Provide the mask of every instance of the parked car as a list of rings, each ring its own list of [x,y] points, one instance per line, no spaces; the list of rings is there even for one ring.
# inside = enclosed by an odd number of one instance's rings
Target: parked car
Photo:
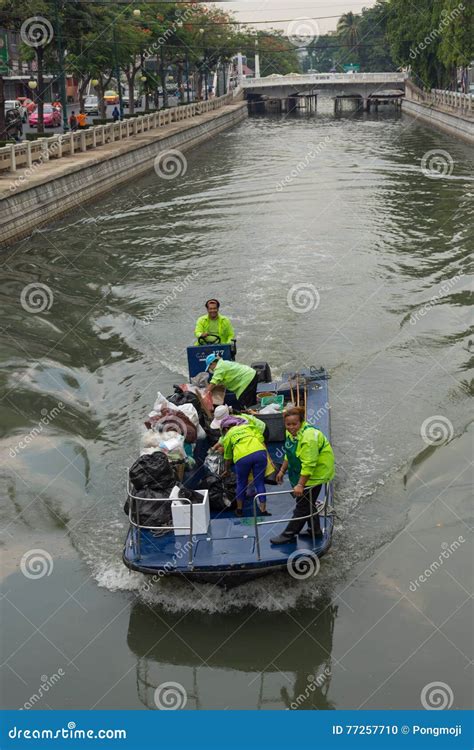
[[[112,90],[109,90],[104,92],[104,102],[109,105],[116,104],[120,103],[119,102],[119,97],[118,93]]]
[[[89,115],[99,115],[98,101],[98,97],[94,95],[90,95],[85,98],[84,107],[84,112]]]
[[[59,110],[55,108],[50,104],[45,104],[43,110],[43,119],[45,127],[56,127],[61,125],[61,114]],[[38,110],[29,115],[29,125],[32,127],[37,127],[38,123]]]
[[[6,100],[4,103],[4,111],[6,112],[9,110],[14,110],[19,112],[22,122],[26,122],[27,118],[27,111],[25,107],[17,100]]]
[[[130,99],[129,94],[124,94],[122,97],[123,106],[128,109],[130,104]],[[136,107],[140,107],[141,105],[141,96],[135,96],[134,101],[134,106]]]
[[[26,109],[27,113],[27,114],[31,114],[36,108],[36,106],[35,102],[31,99],[27,97],[17,97],[17,100],[20,104],[22,106]]]

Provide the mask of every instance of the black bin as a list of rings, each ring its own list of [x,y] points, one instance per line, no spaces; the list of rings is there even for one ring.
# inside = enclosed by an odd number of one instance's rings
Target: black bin
[[[282,413],[268,414],[257,413],[257,418],[263,421],[267,425],[269,432],[268,442],[285,442],[285,431],[283,415]]]

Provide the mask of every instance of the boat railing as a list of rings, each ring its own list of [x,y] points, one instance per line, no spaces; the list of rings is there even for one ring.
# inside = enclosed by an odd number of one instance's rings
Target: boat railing
[[[305,516],[300,516],[299,519],[304,520],[311,519],[311,529],[313,549],[315,545],[314,516],[324,514],[324,516],[330,515],[334,515],[334,510],[330,502],[333,496],[333,488],[332,481],[324,485],[325,488],[324,499],[311,505],[311,513]],[[273,519],[269,521],[258,521],[257,504],[259,498],[293,493],[291,489],[260,493],[255,495],[253,508],[254,514],[254,522],[257,557],[259,561],[261,558],[261,552],[259,530],[259,526],[270,525],[281,523],[287,523],[292,519],[288,517],[278,519]]]
[[[140,534],[141,530],[160,531],[189,530],[188,555],[189,553],[188,565],[192,567],[193,559],[193,506],[192,501],[187,498],[144,498],[133,495],[130,488],[130,482],[127,483],[127,493],[130,501],[129,506],[129,524],[136,529],[136,539],[137,559],[140,559],[141,553],[141,545]],[[161,503],[171,503],[176,499],[190,506],[189,526],[176,526],[172,525],[162,526],[155,526],[140,524],[139,503],[141,501]],[[136,522],[132,516],[134,506],[135,510]]]

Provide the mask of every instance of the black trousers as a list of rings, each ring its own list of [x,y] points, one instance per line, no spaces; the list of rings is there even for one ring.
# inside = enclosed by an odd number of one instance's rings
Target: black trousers
[[[249,384],[242,393],[238,399],[239,408],[244,409],[253,406],[257,403],[257,391],[258,377],[256,372],[255,376]]]
[[[316,485],[305,489],[303,496],[296,499],[296,503],[292,519],[287,526],[283,533],[288,536],[292,535],[296,535],[302,531],[306,524],[311,531],[311,518],[305,518],[305,516],[309,516],[311,512],[311,507],[314,510],[322,485]],[[313,519],[313,523],[315,532],[320,531],[320,522],[319,515],[314,514]]]

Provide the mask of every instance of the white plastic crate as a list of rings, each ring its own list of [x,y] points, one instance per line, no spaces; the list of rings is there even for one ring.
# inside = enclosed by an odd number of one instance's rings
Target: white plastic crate
[[[192,535],[207,534],[210,521],[210,514],[209,495],[208,490],[196,490],[203,498],[202,503],[192,503],[193,513],[193,520]],[[178,500],[174,500],[171,504],[172,518],[175,536],[184,535],[190,536],[190,504]],[[183,528],[175,528],[177,527],[185,527]]]

